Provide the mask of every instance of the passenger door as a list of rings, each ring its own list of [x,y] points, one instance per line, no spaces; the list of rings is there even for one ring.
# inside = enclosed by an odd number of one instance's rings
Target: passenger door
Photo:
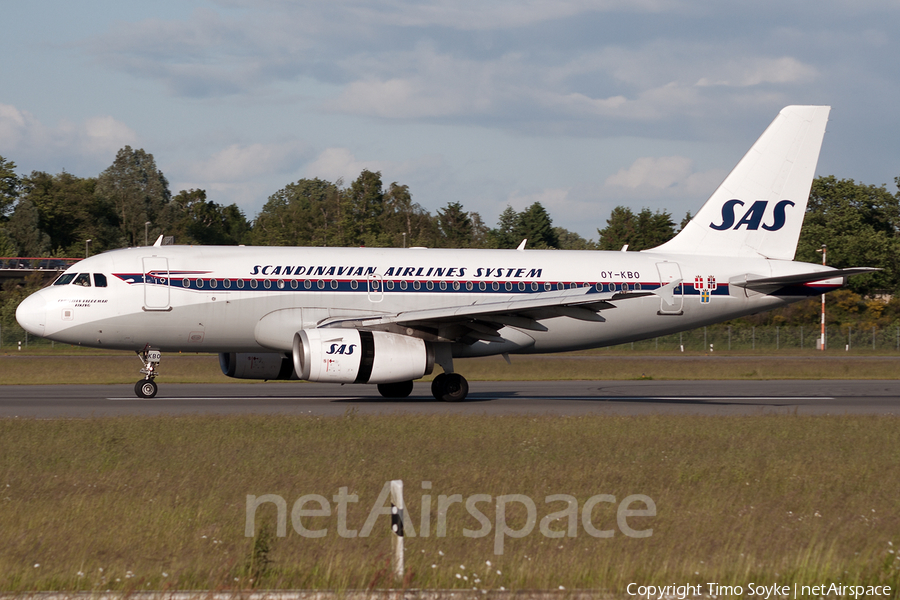
[[[661,296],[661,304],[658,314],[665,315],[679,315],[683,314],[683,283],[675,286],[671,297],[665,296]],[[659,262],[657,266],[660,279],[660,285],[663,286],[677,280],[683,280],[679,265],[675,262]]]
[[[144,311],[166,311],[171,310],[170,299],[169,272],[167,257],[143,257],[144,291]]]

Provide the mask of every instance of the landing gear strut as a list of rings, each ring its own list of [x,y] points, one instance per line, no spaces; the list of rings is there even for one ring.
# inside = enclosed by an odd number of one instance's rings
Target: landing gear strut
[[[463,376],[457,373],[441,373],[434,378],[431,388],[433,396],[438,400],[449,402],[460,402],[466,399],[468,391],[468,382]]]
[[[158,373],[158,368],[161,358],[161,351],[146,349],[137,353],[144,367],[139,371],[146,376],[145,378],[136,382],[134,389],[137,397],[142,398],[154,398],[157,392],[158,387],[154,380]]]

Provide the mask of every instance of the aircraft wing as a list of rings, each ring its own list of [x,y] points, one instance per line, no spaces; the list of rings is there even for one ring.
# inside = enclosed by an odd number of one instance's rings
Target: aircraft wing
[[[819,271],[775,277],[764,277],[751,274],[746,274],[730,280],[728,284],[741,287],[764,293],[769,293],[785,286],[827,281],[840,278],[844,278],[854,275],[878,271],[882,269],[865,267],[855,267],[857,268],[836,269],[825,271]]]
[[[510,326],[533,331],[546,331],[547,327],[539,322],[543,319],[563,316],[586,321],[606,321],[599,313],[604,310],[615,308],[617,303],[638,298],[669,293],[681,281],[675,281],[657,290],[618,292],[597,292],[591,287],[587,287],[530,294],[523,298],[510,297],[500,300],[478,301],[467,305],[411,310],[389,315],[381,315],[356,318],[336,318],[321,323],[319,327],[341,327],[404,332],[408,334],[413,333],[402,329],[414,329],[420,336],[439,341],[456,341],[466,337],[477,339],[492,340],[500,339],[497,331],[505,326]]]

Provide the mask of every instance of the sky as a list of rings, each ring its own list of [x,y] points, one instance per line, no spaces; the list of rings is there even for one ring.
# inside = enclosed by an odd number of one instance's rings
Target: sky
[[[817,173],[895,188],[900,161],[900,2],[877,0],[760,0],[740,3],[717,0],[157,0],[149,3],[118,0],[5,0],[0,48],[0,155],[16,163],[17,170],[95,176],[111,165],[117,151],[127,145],[152,153],[174,192],[200,187],[217,204],[237,204],[251,220],[275,191],[310,176],[350,184],[364,168],[382,173],[383,182],[409,185],[414,201],[433,213],[453,201],[478,212],[490,227],[508,205],[519,211],[539,200],[557,224],[593,240],[615,206],[668,211],[676,222],[702,205],[782,107],[792,104],[828,104],[832,109]]]

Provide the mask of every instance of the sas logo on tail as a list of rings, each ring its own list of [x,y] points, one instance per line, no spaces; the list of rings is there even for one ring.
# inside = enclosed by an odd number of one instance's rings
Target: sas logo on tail
[[[761,224],[765,231],[778,231],[785,225],[786,219],[785,211],[788,206],[795,206],[795,202],[788,200],[781,200],[775,205],[771,215],[773,220],[770,224],[762,222],[769,201],[755,201],[735,225],[736,216],[735,212],[736,206],[744,206],[744,202],[737,199],[727,200],[722,208],[721,215],[722,220],[721,224],[710,223],[710,228],[721,231],[731,229],[738,230],[743,226],[748,230],[758,230]]]

